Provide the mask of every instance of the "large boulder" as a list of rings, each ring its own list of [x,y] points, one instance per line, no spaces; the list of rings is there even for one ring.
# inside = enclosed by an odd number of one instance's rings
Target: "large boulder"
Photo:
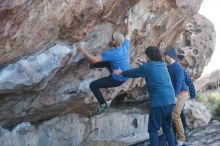
[[[71,113],[63,116],[57,117],[47,121],[43,122],[39,122],[35,124],[31,124],[30,122],[24,122],[17,125],[9,130],[4,128],[0,128],[0,142],[1,146],[10,146],[14,145],[19,146],[29,146],[27,145],[36,146],[61,146],[89,146],[124,146],[131,145],[137,143],[142,144],[142,145],[146,143],[146,139],[149,139],[148,129],[149,107],[149,103],[146,102],[145,104],[139,104],[138,108],[130,105],[124,105],[125,108],[110,108],[104,113],[100,115],[87,118],[88,117],[83,117],[78,114]],[[219,124],[215,122],[215,125],[208,125],[206,119],[211,118],[207,114],[207,110],[202,104],[195,102],[187,102],[185,110],[188,123],[190,127],[194,129],[190,132],[190,136],[187,137],[187,145],[192,145],[219,144],[218,137],[214,138],[211,136],[218,135],[219,128]]]
[[[124,31],[125,27],[124,20],[130,7],[132,11],[132,26],[133,30],[131,44],[131,64],[135,66],[136,57],[143,57],[145,48],[150,45],[154,45],[159,46],[163,52],[167,46],[172,46],[178,48],[178,52],[185,55],[190,63],[189,71],[194,79],[198,78],[202,72],[203,68],[209,61],[215,45],[215,34],[214,27],[210,21],[197,13],[203,0],[137,0],[95,0],[91,1],[85,0],[67,0],[63,1],[57,0],[50,1],[46,0],[36,1],[30,1],[26,0],[18,1],[1,0],[0,9],[0,75],[0,125],[4,127],[10,128],[22,122],[38,123],[55,117],[70,113],[76,113],[87,118],[93,111],[97,102],[89,89],[89,83],[95,79],[108,75],[107,71],[103,69],[90,70],[87,62],[82,55],[77,52],[76,47],[78,43],[84,42],[87,46],[88,51],[95,54],[99,50],[106,47],[111,37],[112,33],[117,30]],[[130,100],[135,103],[144,101],[148,99],[144,94],[146,94],[145,83],[143,79],[133,79],[118,88],[103,89],[103,94],[110,103],[116,97],[118,97],[127,92],[129,96],[125,100]]]
[[[104,146],[125,146],[149,138],[147,130],[148,120],[148,114],[137,109],[134,109],[118,111],[112,109],[101,115],[89,118],[81,117],[77,114],[70,114],[52,119],[39,125],[32,125],[27,122],[22,123],[18,125],[10,131],[0,127],[0,146],[10,146],[14,145],[19,146],[29,146],[27,145],[36,146],[87,146],[99,146],[97,145]]]
[[[203,126],[207,125],[211,120],[211,116],[212,117],[210,109],[203,104],[200,103],[196,101],[187,101],[184,108],[184,111],[186,118],[188,126],[192,129]]]

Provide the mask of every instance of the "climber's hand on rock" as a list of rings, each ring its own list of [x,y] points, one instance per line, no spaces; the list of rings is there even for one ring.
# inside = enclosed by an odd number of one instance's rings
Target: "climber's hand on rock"
[[[121,75],[122,71],[121,69],[116,69],[118,70],[113,70],[113,74],[120,75]]]
[[[76,45],[77,50],[80,52],[82,51],[82,49],[80,45],[78,45],[80,44]]]
[[[80,42],[77,46],[77,50],[81,52],[85,50],[85,42]]]
[[[80,52],[83,50],[78,46],[77,45],[77,50]]]
[[[146,62],[145,60],[138,57],[136,63],[137,61],[137,64],[141,65]]]
[[[131,23],[131,9],[130,9],[127,14],[124,21],[125,21],[126,25],[128,23]]]
[[[137,58],[136,62],[138,65],[142,65],[144,63],[140,62]]]

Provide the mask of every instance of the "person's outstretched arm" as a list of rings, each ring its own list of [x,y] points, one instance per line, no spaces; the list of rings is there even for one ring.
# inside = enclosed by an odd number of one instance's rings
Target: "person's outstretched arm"
[[[136,68],[128,70],[123,72],[120,70],[115,70],[114,69],[113,74],[121,75],[125,77],[132,78],[144,77],[145,76],[144,69],[143,65],[142,65],[138,68]]]
[[[103,62],[102,61],[104,60],[99,56],[95,56],[90,53],[86,50],[84,48],[82,45],[79,45],[77,48],[77,50],[83,54],[87,60],[88,60],[93,63]]]
[[[195,99],[196,98],[196,94],[195,87],[192,80],[185,70],[184,71],[185,82],[186,84],[189,88],[190,99]]]
[[[131,10],[129,10],[129,12],[127,20],[127,30],[125,38],[130,41],[131,35]]]

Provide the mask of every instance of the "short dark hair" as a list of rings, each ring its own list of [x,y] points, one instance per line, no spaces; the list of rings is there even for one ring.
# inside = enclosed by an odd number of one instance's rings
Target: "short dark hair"
[[[160,48],[158,48],[154,46],[150,46],[146,48],[145,53],[148,57],[150,60],[155,61],[163,61],[161,53],[159,49]]]
[[[179,60],[180,62],[181,60],[181,64],[184,68],[188,68],[189,67],[189,63],[186,59],[184,55],[180,54],[181,55],[177,55],[177,57]]]
[[[177,55],[177,57],[180,61],[185,58],[185,56],[181,54],[179,55]]]

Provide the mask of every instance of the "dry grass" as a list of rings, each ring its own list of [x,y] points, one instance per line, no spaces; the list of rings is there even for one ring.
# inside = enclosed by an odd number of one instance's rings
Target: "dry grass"
[[[197,93],[197,97],[199,101],[209,106],[212,112],[213,118],[214,119],[220,120],[220,88],[218,88],[218,89],[210,91],[202,92]]]

